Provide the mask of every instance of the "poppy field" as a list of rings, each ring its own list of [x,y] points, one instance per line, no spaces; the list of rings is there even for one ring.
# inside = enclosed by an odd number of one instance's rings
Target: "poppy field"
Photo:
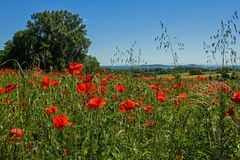
[[[85,74],[83,70],[84,66],[76,62],[72,62],[64,73],[55,72],[45,73],[37,67],[33,70],[20,70],[4,69],[0,70],[0,115],[1,119],[0,128],[0,159],[102,159],[106,160],[117,159],[234,159],[240,159],[240,113],[239,109],[240,101],[240,84],[234,80],[219,81],[203,76],[199,76],[183,78],[177,78],[169,76],[150,76],[134,77],[130,75],[116,75],[107,73],[104,68],[91,74]]]

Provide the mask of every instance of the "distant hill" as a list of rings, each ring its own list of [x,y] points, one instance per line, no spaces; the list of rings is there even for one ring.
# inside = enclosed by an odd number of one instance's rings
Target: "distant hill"
[[[135,66],[133,67],[140,68],[157,68],[170,69],[175,67],[172,65],[155,64],[154,64],[147,64],[143,65]],[[186,67],[197,68],[201,68],[216,69],[220,67],[216,65],[206,65],[202,64],[204,65],[194,64],[188,64],[184,65],[177,65],[180,66]],[[122,69],[126,69],[134,66],[127,66],[117,65],[115,66],[102,66],[100,67],[107,68]]]

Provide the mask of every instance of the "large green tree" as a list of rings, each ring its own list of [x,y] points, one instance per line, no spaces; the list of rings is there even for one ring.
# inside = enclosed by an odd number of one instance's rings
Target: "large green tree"
[[[15,33],[12,39],[6,42],[4,50],[5,50],[6,55],[3,60],[4,61],[11,59],[15,59],[21,64],[23,68],[30,68],[36,66],[40,66],[41,68],[48,69],[52,67],[56,69],[60,70],[72,61],[77,61],[82,62],[87,52],[91,42],[86,36],[86,27],[81,19],[78,14],[73,14],[65,10],[59,10],[55,11],[46,11],[38,13],[33,13],[30,20],[27,22],[27,26],[25,30],[22,30]],[[12,63],[8,63],[8,65],[12,65]]]

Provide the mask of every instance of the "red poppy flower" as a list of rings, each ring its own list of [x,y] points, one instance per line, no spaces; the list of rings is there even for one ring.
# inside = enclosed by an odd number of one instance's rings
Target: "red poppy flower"
[[[101,86],[100,89],[101,94],[103,94],[103,95],[107,93],[107,88],[105,86]]]
[[[94,90],[95,84],[85,83],[77,83],[77,92],[81,94],[90,93]]]
[[[145,106],[144,108],[144,112],[151,112],[152,110],[152,106]]]
[[[222,83],[221,87],[222,91],[226,93],[229,93],[230,91],[230,87],[226,86],[228,85],[223,85]]]
[[[49,115],[56,112],[58,109],[59,108],[55,105],[54,105],[50,107],[45,109],[46,114]]]
[[[4,92],[4,88],[0,88],[0,94],[3,94]]]
[[[40,82],[43,88],[43,89],[47,89],[49,85],[50,86],[59,86],[60,82],[57,80],[53,81],[55,80],[51,80],[51,78],[48,78],[50,77],[44,75],[41,81]]]
[[[83,94],[87,92],[87,88],[85,83],[77,83],[77,92]]]
[[[178,84],[174,84],[173,89],[178,89],[179,87],[179,85]]]
[[[121,93],[123,93],[125,91],[126,87],[119,84],[118,84],[114,86],[115,90]]]
[[[21,137],[19,138],[23,137],[23,133],[22,129],[18,128],[15,128],[11,129],[9,133],[10,137],[14,136],[19,137]]]
[[[240,91],[235,91],[232,97],[232,101],[236,103],[240,104]]]
[[[10,93],[14,88],[15,90],[17,85],[15,84],[14,84],[8,84],[5,88],[5,93]]]
[[[59,86],[60,82],[58,80],[52,81],[51,79],[50,84],[50,86]]]
[[[114,94],[111,95],[112,99],[114,99],[114,100],[118,97]]]
[[[101,79],[101,83],[106,86],[108,82],[107,77],[106,79],[105,77]]]
[[[64,128],[62,127],[70,126],[74,123],[70,122],[68,122],[68,117],[67,116],[63,114],[58,114],[60,115],[55,115],[52,119],[53,123],[55,128],[58,129],[58,130]]]
[[[226,111],[226,116],[232,116],[234,113],[234,111],[232,107],[229,107],[227,113]]]
[[[83,78],[85,78],[85,83],[88,83],[92,81],[93,77],[92,75],[87,75]]]
[[[67,93],[67,90],[63,90],[60,92],[64,95],[68,94]]]
[[[167,98],[164,93],[160,91],[159,93],[158,91],[157,98],[160,102],[164,102],[168,99]]]
[[[152,79],[148,76],[146,77],[145,78],[146,81],[150,81]]]
[[[187,94],[185,93],[181,93],[177,96],[176,97],[180,100],[182,100],[186,98],[187,96]]]
[[[12,143],[18,142],[23,136],[24,134],[22,130],[23,129],[18,128],[14,128],[10,130],[9,135],[10,139],[9,137],[9,142]]]
[[[135,101],[135,103],[136,107],[140,107],[144,104],[143,103],[140,99],[140,101]]]
[[[97,77],[101,76],[100,75],[97,71],[94,71],[94,75]]]
[[[135,102],[131,100],[124,100],[126,101],[121,102],[120,107],[120,112],[126,112],[128,110],[132,110],[134,107],[135,106]]]
[[[39,73],[35,72],[33,75],[34,78],[38,78],[39,77]]]
[[[43,76],[42,80],[40,82],[43,88],[46,89],[47,89],[48,85],[49,86],[51,79],[47,76]]]
[[[89,103],[87,105],[88,109],[101,108],[102,108],[102,106],[107,102],[100,97],[95,97],[91,99],[90,99]]]
[[[164,91],[165,92],[167,93],[171,91],[170,90],[169,88],[165,88]]]
[[[185,82],[184,84],[184,81],[180,81],[179,84],[179,86],[184,86]]]
[[[149,86],[150,88],[150,90],[155,91],[157,91],[159,88],[157,84],[153,84]]]
[[[79,63],[75,62],[71,62],[73,63],[70,63],[69,68],[69,74],[74,74],[75,75],[80,73],[83,69],[83,65]]]
[[[153,121],[149,121],[149,122],[143,124],[143,126],[148,127],[150,127],[154,125],[154,122]]]

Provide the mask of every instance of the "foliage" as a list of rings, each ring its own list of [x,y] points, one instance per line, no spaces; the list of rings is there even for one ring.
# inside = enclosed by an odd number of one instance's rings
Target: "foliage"
[[[201,69],[192,69],[194,70],[190,70],[189,73],[191,75],[202,75],[203,74]]]
[[[0,50],[0,61],[1,63],[1,59],[5,56],[5,54],[4,50]]]
[[[6,42],[5,50],[6,54],[3,60],[5,61],[9,59],[15,59],[21,64],[23,68],[30,68],[36,66],[40,66],[40,67],[48,70],[52,67],[55,69],[60,70],[64,68],[72,61],[80,61],[84,58],[90,44],[90,40],[86,36],[86,27],[83,23],[81,18],[77,14],[73,14],[65,10],[47,11],[32,14],[31,19],[27,23],[27,29],[19,31],[14,34],[13,39]],[[12,64],[8,62],[8,66],[12,66]]]
[[[189,72],[190,73],[194,72],[194,70],[200,70],[202,75],[204,71],[205,72],[211,71],[207,68],[199,68],[184,66],[179,66],[175,68],[170,68],[152,67],[153,68],[149,67],[149,68],[142,66],[135,66],[135,68],[124,67],[116,68],[106,68],[106,69],[108,73],[121,74],[126,74],[142,76],[153,75],[153,76],[160,75],[168,74],[179,73],[185,73]],[[199,71],[198,73],[200,74]]]
[[[96,57],[90,55],[86,55],[83,60],[84,68],[85,73],[89,73],[89,74],[94,72],[95,71],[100,69],[100,64],[97,59]]]
[[[240,141],[239,129],[240,123],[239,119],[240,89],[239,83],[233,80],[224,82],[215,81],[203,76],[183,79],[178,84],[173,76],[151,76],[135,78],[131,76],[107,74],[103,70],[87,76],[78,64],[74,63],[72,75],[65,75],[57,72],[45,73],[38,68],[25,72],[22,78],[18,70],[5,69],[0,71],[1,75],[0,94],[1,100],[0,115],[1,119],[0,128],[0,159],[7,159],[240,159],[239,145]]]

